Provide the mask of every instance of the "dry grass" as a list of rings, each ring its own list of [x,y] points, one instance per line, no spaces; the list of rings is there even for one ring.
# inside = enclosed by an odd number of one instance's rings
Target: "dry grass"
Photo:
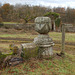
[[[67,53],[65,58],[59,57],[57,56],[53,59],[45,60],[47,59],[37,60],[39,59],[35,60],[37,59],[32,59],[28,61],[26,61],[23,63],[19,65],[12,67],[7,67],[7,68],[0,71],[1,74],[4,75],[75,75],[75,66],[74,68],[75,64],[74,61],[75,63],[75,61],[72,55],[69,55]]]
[[[5,30],[1,29],[0,30],[0,37],[3,37],[8,38],[6,37],[13,38],[24,38],[35,39],[33,38],[37,37],[37,33],[32,30],[28,31],[22,30],[8,29],[3,29]],[[62,35],[60,31],[60,33],[58,32],[49,32],[49,36],[54,40],[56,40],[61,41]],[[66,33],[65,36],[66,34],[65,38],[66,42],[75,42],[75,33]]]
[[[66,55],[65,58],[60,57],[56,56],[52,59],[47,60],[45,59],[40,60],[36,59],[32,59],[28,61],[26,61],[23,63],[13,67],[2,68],[4,69],[0,70],[0,75],[75,75],[75,46],[66,45],[65,48]],[[33,34],[28,32],[26,33],[20,33],[22,32],[18,33],[11,33],[13,34],[6,32],[8,33],[2,32],[0,32],[0,37],[5,37],[5,38],[7,37],[12,38],[10,37],[17,38],[27,38],[32,39],[36,37],[37,35],[38,34],[33,35]],[[9,46],[10,43],[0,43],[0,51],[7,53],[10,53]],[[61,41],[61,33],[54,32],[50,32],[49,34],[51,38],[52,36],[53,40]],[[75,33],[66,33],[66,41],[69,42],[75,42]],[[61,50],[61,44],[55,44],[54,48],[54,52],[57,53],[59,53]],[[21,42],[19,44],[15,44],[19,47],[21,43]],[[10,41],[12,40],[7,40]]]

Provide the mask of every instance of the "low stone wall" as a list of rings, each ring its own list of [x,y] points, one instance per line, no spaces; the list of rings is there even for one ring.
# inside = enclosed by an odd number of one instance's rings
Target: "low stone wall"
[[[1,24],[0,27],[8,29],[12,29],[13,28],[18,30],[19,29],[32,30],[34,29],[35,24],[33,23],[29,23],[25,24]]]
[[[34,30],[35,24],[36,23],[28,23],[24,25],[23,24],[22,29],[30,30]]]
[[[75,26],[71,26],[73,27],[66,27],[66,32],[75,32]]]
[[[12,29],[13,28],[18,30],[22,29],[29,30],[34,30],[35,23],[28,23],[26,24],[0,24],[0,27],[8,29]],[[67,26],[66,28],[66,32],[75,32],[75,26]],[[61,30],[61,26],[59,29],[56,30],[59,31]]]

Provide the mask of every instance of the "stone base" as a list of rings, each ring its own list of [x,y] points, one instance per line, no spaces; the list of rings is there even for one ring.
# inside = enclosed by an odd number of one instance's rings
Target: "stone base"
[[[53,55],[53,51],[52,47],[48,47],[43,49],[45,51],[41,54],[44,56],[46,55],[51,56]]]
[[[52,40],[49,36],[50,35],[44,34],[39,34],[41,35],[37,35],[39,36],[34,39],[34,43],[39,46],[39,55],[48,56],[52,56],[53,54],[53,46],[54,44]]]
[[[53,50],[52,46],[48,45],[42,45],[44,46],[39,46],[39,55],[42,56],[40,55],[45,56],[52,56],[53,54]]]

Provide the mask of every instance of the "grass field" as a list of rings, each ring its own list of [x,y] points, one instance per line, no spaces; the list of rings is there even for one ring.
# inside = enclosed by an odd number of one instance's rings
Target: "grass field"
[[[0,37],[3,37],[8,38],[6,37],[11,38],[25,38],[34,39],[37,35],[38,34],[33,35],[30,33],[24,33],[14,34],[16,33],[12,34],[2,33],[1,35],[0,33]],[[62,36],[61,33],[55,32],[50,32],[49,35],[53,40],[57,40],[61,41]],[[75,42],[75,33],[66,33],[65,36],[65,41],[68,42]]]
[[[45,59],[39,60],[40,59],[35,59],[33,58],[27,61],[26,61],[23,63],[16,66],[3,68],[4,69],[0,70],[0,75],[75,75],[75,46],[73,45],[66,45],[65,48],[65,57],[62,57],[55,55],[53,59],[47,59],[49,60]],[[27,32],[29,33],[13,33],[13,34],[5,32],[0,32],[0,37],[7,38],[17,38],[15,39],[20,38],[25,38],[34,39],[37,35],[38,34],[32,35],[34,34]],[[15,40],[6,40],[0,39],[0,51],[2,51],[4,53],[10,53],[9,46],[9,44],[13,43],[13,41],[17,41]],[[55,32],[50,32],[49,35],[53,40],[61,41],[61,33]],[[71,43],[73,42],[74,44],[75,40],[75,33],[66,33],[66,42],[71,42]],[[54,52],[55,53],[53,54],[58,53],[61,51],[61,44],[55,44],[54,49],[53,47]],[[21,42],[22,41],[18,40],[19,43],[17,43],[15,42],[16,45],[19,46],[20,46]],[[2,41],[7,41],[3,43]],[[27,41],[28,43],[28,40]]]
[[[3,24],[17,24],[17,22],[3,22]]]
[[[66,57],[65,58],[57,57],[53,58],[55,59],[47,59],[49,60],[44,59],[40,60],[36,59],[37,60],[32,59],[21,64],[13,67],[8,67],[5,69],[4,67],[4,69],[0,71],[1,75],[75,75],[75,61],[73,56],[71,55],[66,54]]]

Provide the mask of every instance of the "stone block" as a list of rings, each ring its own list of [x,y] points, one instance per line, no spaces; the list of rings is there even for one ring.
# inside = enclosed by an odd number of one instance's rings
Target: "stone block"
[[[39,47],[33,43],[25,43],[21,45],[22,49],[22,51],[21,55],[24,59],[28,59],[29,58],[34,57],[34,58],[38,56],[38,49]]]
[[[38,33],[43,34],[47,34],[51,29],[52,28],[51,23],[51,19],[48,17],[37,17],[35,20],[35,29]]]

